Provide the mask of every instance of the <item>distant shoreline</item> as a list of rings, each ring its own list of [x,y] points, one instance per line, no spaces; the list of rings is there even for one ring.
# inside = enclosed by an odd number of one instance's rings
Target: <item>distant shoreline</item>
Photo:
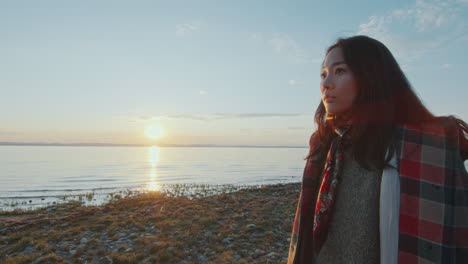
[[[210,147],[214,148],[218,147],[223,148],[307,148],[307,146],[278,146],[244,145],[226,145],[204,144],[182,145],[171,144],[167,145],[155,145],[133,144],[122,144],[100,143],[52,143],[30,142],[0,142],[0,146],[74,146],[79,147],[83,146],[106,147],[154,147],[152,146],[159,147]]]

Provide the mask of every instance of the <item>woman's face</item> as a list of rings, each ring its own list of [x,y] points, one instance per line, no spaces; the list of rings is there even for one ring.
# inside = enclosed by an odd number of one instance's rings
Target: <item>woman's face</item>
[[[358,91],[355,77],[346,63],[345,63],[342,50],[339,46],[331,50],[326,56],[322,65],[320,86],[322,101],[328,114],[333,115],[342,114],[351,109],[354,101],[357,96]]]

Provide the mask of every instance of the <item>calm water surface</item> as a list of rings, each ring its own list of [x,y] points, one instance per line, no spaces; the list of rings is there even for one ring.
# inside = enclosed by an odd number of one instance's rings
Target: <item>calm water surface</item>
[[[14,208],[27,208],[43,206],[60,201],[65,196],[92,193],[97,197],[125,189],[156,190],[162,185],[174,184],[259,185],[300,181],[307,152],[307,148],[228,148],[136,147],[80,147],[58,146],[0,146],[0,210],[8,210]],[[97,204],[100,200],[93,199]]]

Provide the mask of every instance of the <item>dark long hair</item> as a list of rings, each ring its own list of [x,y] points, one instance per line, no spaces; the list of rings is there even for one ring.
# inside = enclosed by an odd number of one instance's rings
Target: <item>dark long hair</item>
[[[352,144],[352,153],[357,162],[363,167],[369,169],[374,168],[383,169],[396,151],[392,139],[394,135],[395,128],[398,124],[409,123],[431,120],[436,118],[423,104],[414,91],[394,57],[385,45],[378,41],[366,36],[355,36],[348,38],[341,38],[327,49],[326,54],[335,48],[341,48],[346,63],[355,77],[358,89],[358,93],[350,112],[352,127],[350,134],[350,140]],[[326,109],[321,101],[315,113],[315,121],[318,128],[310,138],[310,150],[308,158],[323,160],[327,152],[332,139],[336,136],[331,127],[326,121]],[[386,156],[387,149],[390,155]]]

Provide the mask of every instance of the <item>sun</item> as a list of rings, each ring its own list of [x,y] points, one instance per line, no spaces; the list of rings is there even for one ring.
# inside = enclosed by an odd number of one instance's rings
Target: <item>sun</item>
[[[162,128],[158,125],[153,125],[149,127],[148,127],[145,132],[146,136],[150,138],[155,139],[162,137],[164,134],[164,132]]]

